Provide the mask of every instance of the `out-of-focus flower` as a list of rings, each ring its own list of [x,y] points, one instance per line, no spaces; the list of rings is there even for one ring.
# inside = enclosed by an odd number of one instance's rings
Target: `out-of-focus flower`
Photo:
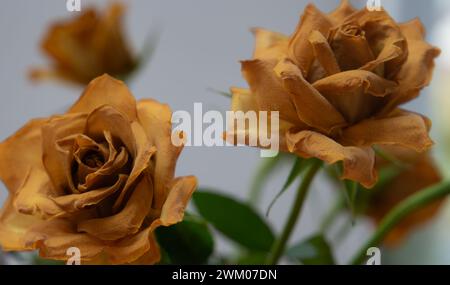
[[[368,199],[365,203],[367,206],[365,213],[377,223],[378,223],[398,204],[410,196],[428,187],[436,184],[440,182],[442,178],[440,173],[431,157],[428,153],[418,154],[412,151],[404,149],[390,147],[383,150],[391,156],[403,162],[404,166],[394,178],[389,180],[381,187],[373,193],[367,191]],[[393,229],[385,238],[385,244],[392,246],[396,245],[403,240],[408,233],[420,225],[432,219],[438,212],[444,200],[442,199],[434,202],[421,209],[416,211],[408,216]],[[389,163],[378,157],[377,162],[377,169],[388,167]]]
[[[106,73],[121,78],[133,71],[136,66],[136,58],[131,54],[122,29],[122,17],[124,13],[125,7],[118,3],[113,3],[103,14],[93,9],[86,9],[77,17],[69,20],[55,23],[50,28],[42,43],[42,50],[52,59],[52,65],[48,68],[33,69],[30,74],[32,79],[39,80],[54,78],[85,85],[95,78]]]
[[[171,142],[171,111],[169,107],[149,99],[136,102],[125,84],[104,74],[91,82],[81,97],[66,114],[32,120],[16,133],[0,144],[0,177],[9,190],[9,196],[0,214],[0,245],[6,250],[28,250],[39,249],[42,257],[52,259],[67,259],[66,250],[71,247],[79,247],[83,261],[118,264],[134,262],[143,263],[155,263],[160,257],[153,231],[160,226],[167,226],[180,222],[183,218],[185,208],[196,186],[196,178],[191,176],[174,178],[175,163],[183,147],[174,147]]]
[[[428,135],[431,123],[428,119],[420,115],[400,109],[399,105],[414,99],[431,80],[435,57],[441,52],[424,41],[424,28],[418,19],[399,25],[384,11],[355,10],[346,0],[332,13],[324,14],[311,4],[307,6],[296,30],[290,37],[263,29],[255,29],[256,43],[253,59],[242,62],[242,72],[251,89],[233,88],[232,111],[280,111],[280,140],[282,149],[306,158],[315,157],[330,163],[343,162],[343,178],[356,181],[369,188],[377,181],[373,145],[401,145],[419,152],[425,151],[433,144]],[[233,137],[234,130],[228,130],[229,137]],[[249,129],[247,135],[255,130]]]

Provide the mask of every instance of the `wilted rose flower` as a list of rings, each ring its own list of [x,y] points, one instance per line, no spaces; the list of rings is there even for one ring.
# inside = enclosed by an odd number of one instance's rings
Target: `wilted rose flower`
[[[342,178],[357,181],[370,189],[378,179],[374,168],[375,156],[372,146],[376,144],[385,145],[401,145],[419,152],[426,150],[433,144],[428,135],[431,123],[428,119],[420,115],[399,108],[400,105],[417,97],[422,88],[430,83],[435,58],[441,52],[424,41],[424,29],[418,19],[399,25],[384,11],[355,10],[346,0],[336,10],[328,14],[323,13],[311,4],[307,6],[295,32],[290,37],[263,29],[255,29],[256,43],[253,59],[242,62],[242,72],[251,89],[233,88],[232,111],[279,111],[280,121],[280,141],[282,150],[291,152],[305,158],[316,157],[328,163],[343,162],[344,172]],[[247,135],[255,130],[249,129]]]
[[[93,79],[106,73],[118,77],[123,77],[130,73],[136,66],[136,60],[130,51],[123,33],[122,26],[122,17],[124,13],[125,7],[117,3],[113,3],[103,14],[93,9],[83,9],[80,15],[70,20],[58,22],[52,25],[48,31],[42,43],[42,50],[52,59],[52,66],[48,68],[33,69],[30,74],[32,79],[39,80],[50,78],[60,79],[71,82],[84,85],[88,84]]]
[[[402,162],[404,167],[400,168],[390,165],[390,163],[380,158],[377,158],[377,169],[389,167],[394,167],[394,174],[398,173],[393,179],[389,179],[381,187],[377,187],[375,192],[370,191],[366,192],[368,196],[367,205],[366,214],[378,223],[396,206],[401,202],[409,197],[426,188],[441,182],[442,178],[440,173],[429,153],[418,154],[412,151],[396,147],[391,147],[382,149],[390,156]],[[414,229],[435,217],[443,203],[445,199],[440,199],[412,213],[401,221],[386,237],[384,241],[387,245],[394,246],[399,243]]]
[[[171,144],[171,111],[168,106],[149,99],[136,102],[125,84],[104,74],[91,82],[81,97],[66,114],[32,120],[16,133],[0,144],[0,177],[9,190],[9,196],[0,215],[0,245],[6,250],[28,250],[39,249],[43,258],[67,260],[66,250],[71,247],[80,248],[82,261],[118,264],[134,262],[145,263],[155,263],[160,257],[153,231],[160,226],[167,226],[180,222],[183,218],[185,208],[196,186],[196,177],[174,177],[175,164],[182,149]]]

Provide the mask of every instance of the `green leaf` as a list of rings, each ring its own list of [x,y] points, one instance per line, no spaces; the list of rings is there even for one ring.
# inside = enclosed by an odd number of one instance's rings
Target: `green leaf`
[[[296,157],[296,159],[287,179],[284,184],[282,188],[273,199],[270,204],[266,212],[266,216],[269,216],[270,212],[272,208],[276,202],[284,193],[291,185],[295,180],[303,171],[305,169],[310,165],[313,160],[314,159],[310,159],[308,160],[298,157]]]
[[[271,229],[264,221],[251,207],[246,204],[225,196],[209,191],[196,191],[193,196],[193,201],[200,214],[220,232],[233,241],[250,250],[259,251],[268,251],[271,247],[274,241],[274,235]]]
[[[160,245],[163,249],[166,256],[164,260],[173,264],[203,264],[207,262],[214,249],[214,239],[205,221],[191,216],[186,216],[184,221],[169,227],[159,227],[156,231],[157,238]]]
[[[318,235],[310,238],[295,245],[286,251],[287,256],[291,259],[306,265],[333,265],[335,264],[332,252],[330,247],[328,243],[322,235]]]
[[[235,264],[242,265],[259,265],[264,264],[267,258],[267,253],[261,252],[248,252],[238,258]]]

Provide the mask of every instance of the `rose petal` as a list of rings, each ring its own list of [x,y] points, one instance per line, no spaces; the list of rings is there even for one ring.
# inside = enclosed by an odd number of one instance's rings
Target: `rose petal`
[[[359,146],[369,146],[377,144],[400,145],[414,150],[418,152],[422,152],[430,148],[433,144],[432,140],[429,138],[427,125],[422,117],[413,113],[405,112],[401,112],[390,117],[369,119],[348,128],[343,131],[343,138]]]
[[[149,241],[150,243],[150,250],[136,260],[130,263],[132,265],[152,265],[159,262],[161,258],[160,249],[159,251],[159,246],[154,235],[150,235]]]
[[[184,216],[184,212],[188,204],[193,193],[196,189],[197,185],[197,181],[196,177],[192,176],[187,176],[185,177],[180,177],[174,180],[171,186],[170,191],[160,213],[160,217],[154,221],[151,226],[152,231],[160,226],[169,226],[178,223],[182,221]]]
[[[343,146],[330,138],[318,133],[310,131],[302,131],[297,133],[287,133],[287,138],[288,146],[290,151],[302,157],[307,158],[315,157],[328,163],[333,164],[339,161],[343,161],[343,174],[341,178],[355,181],[360,183],[367,188],[373,187],[377,180],[377,175],[374,169],[375,159],[374,151],[368,147],[363,147]]]
[[[424,29],[419,20],[414,20],[401,25],[401,29],[408,41],[409,55],[407,60],[395,78],[399,83],[399,90],[392,98],[386,107],[384,113],[387,113],[394,109],[399,105],[407,102],[417,97],[422,89],[430,84],[435,66],[434,59],[440,55],[440,50],[424,41]]]
[[[147,264],[154,264],[160,260],[160,255],[159,248],[157,244],[154,236],[151,232],[149,227],[136,234],[125,238],[121,240],[106,248],[106,252],[112,264],[120,264],[131,263],[136,264],[144,261],[146,265]]]
[[[41,257],[52,259],[64,260],[68,260],[67,250],[72,247],[76,247],[80,250],[81,260],[89,260],[101,253],[104,248],[104,244],[96,238],[84,233],[78,233],[75,226],[69,221],[64,219],[56,219],[52,220],[46,221],[37,224],[28,231],[25,237],[27,246],[38,249]]]
[[[14,194],[23,183],[29,171],[30,167],[38,167],[43,168],[42,163],[42,153],[41,146],[42,142],[41,137],[41,127],[46,121],[46,119],[36,119],[29,122],[12,136],[0,143],[0,177],[11,194]]]
[[[223,135],[224,139],[231,144],[241,144],[241,139],[242,137],[246,145],[250,145],[250,138],[258,138],[258,147],[265,147],[260,145],[259,136],[259,122],[258,120],[256,129],[252,128],[252,124],[245,124],[242,130],[236,122],[227,124],[228,128],[226,132]],[[240,111],[245,113],[249,111],[258,111],[258,107],[255,98],[248,89],[236,88],[231,88],[232,98],[231,110],[235,112]],[[287,151],[287,148],[285,138],[285,132],[294,127],[301,129],[308,129],[307,125],[303,123],[295,126],[287,121],[279,119],[279,123],[278,127],[279,131],[279,148],[283,151]],[[270,124],[270,118],[268,118],[268,125],[267,132],[275,132],[275,130],[269,130]]]
[[[72,151],[72,145],[65,147],[58,143],[58,141],[70,136],[79,134],[83,132],[87,116],[86,114],[69,114],[61,116],[53,116],[42,128],[42,145],[43,153],[42,160],[46,170],[51,180],[56,193],[60,194],[64,194],[66,188],[70,188],[73,191],[75,191],[75,187],[72,182],[71,173]]]
[[[0,245],[3,250],[10,251],[14,251],[31,250],[32,247],[26,245],[25,235],[28,229],[37,223],[41,221],[39,218],[33,216],[21,214],[16,211],[13,205],[13,200],[11,195],[5,202],[0,213]]]
[[[50,198],[52,195],[52,187],[47,174],[42,168],[31,168],[23,185],[18,189],[14,201],[14,207],[19,213],[38,216],[46,218],[60,214],[60,210]]]
[[[58,197],[51,199],[66,213],[73,213],[87,208],[91,206],[96,205],[108,197],[120,190],[124,186],[126,181],[128,177],[125,175],[119,175],[119,178],[116,183],[112,186],[94,190],[85,193],[79,194],[72,194]]]
[[[68,113],[89,113],[104,105],[110,106],[125,115],[126,115],[129,121],[136,120],[137,116],[136,105],[136,101],[124,82],[117,80],[110,76],[105,74],[91,81],[78,101],[69,109]]]
[[[347,20],[355,22],[364,30],[367,39],[374,54],[378,58],[390,58],[392,54],[397,56],[384,62],[384,77],[388,79],[393,79],[396,75],[408,57],[408,45],[406,40],[397,24],[389,15],[386,11],[370,11],[367,9],[362,9],[362,10],[351,15]]]
[[[357,69],[375,58],[371,48],[364,34],[364,33],[358,25],[351,22],[332,30],[329,37],[330,39],[330,45],[339,64],[341,70],[344,71]]]
[[[162,104],[156,101],[148,99],[149,100],[141,100],[138,104],[138,112],[139,120],[151,144],[156,146],[154,174],[154,189],[155,193],[154,198],[154,207],[160,210],[169,192],[169,185],[173,179],[177,160],[182,148],[173,145],[171,140],[172,132],[172,125],[171,121],[172,113],[168,105]]]
[[[137,233],[141,227],[144,220],[151,208],[153,196],[153,183],[146,175],[142,175],[141,179],[137,184],[134,190],[124,208],[117,214],[103,218],[92,219],[78,222],[78,231],[85,232],[102,240],[117,240],[129,235]]]
[[[342,0],[339,6],[335,10],[328,14],[328,17],[333,23],[336,26],[344,22],[347,17],[348,17],[357,11],[357,10],[353,8],[348,0]]]
[[[288,45],[289,39],[288,37],[280,33],[275,32],[260,28],[251,29],[255,37],[255,49],[253,54],[253,58],[264,59],[268,60],[273,59],[280,59],[286,54]]]
[[[323,68],[324,68],[328,75],[332,75],[341,71],[338,63],[336,59],[335,55],[328,42],[326,38],[318,31],[313,31],[310,36],[309,40],[313,48],[315,58],[316,58]]]
[[[295,108],[288,92],[283,88],[281,80],[276,75],[273,70],[275,66],[269,62],[256,59],[258,60],[245,61],[241,62],[243,75],[250,86],[251,91],[254,95],[259,106],[258,110],[265,111],[279,111],[279,118],[295,124],[300,122],[296,112]]]
[[[383,97],[390,94],[396,90],[397,86],[395,82],[384,79],[373,73],[368,71],[358,70],[353,70],[336,74],[322,79],[315,82],[312,86],[330,102],[334,106],[338,109],[348,122],[354,123],[373,115],[382,107],[383,99],[378,97]]]
[[[311,32],[316,30],[324,35],[328,36],[328,30],[332,27],[332,23],[329,18],[312,4],[308,4],[294,33],[291,37],[288,48],[288,57],[299,67],[302,72],[303,76],[307,76],[314,59],[314,55],[308,39]]]
[[[315,89],[303,77],[299,69],[289,61],[285,60],[277,65],[276,71],[280,76],[285,89],[289,91],[291,98],[295,105],[299,118],[308,125],[318,129],[327,133],[330,133],[334,130],[345,125],[346,122],[342,115]],[[319,109],[322,115],[318,115]]]

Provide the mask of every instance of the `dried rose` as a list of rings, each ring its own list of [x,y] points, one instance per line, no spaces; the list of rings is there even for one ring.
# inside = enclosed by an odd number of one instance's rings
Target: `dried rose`
[[[42,43],[42,50],[52,59],[53,63],[52,68],[37,69],[33,69],[30,74],[32,79],[39,80],[50,78],[60,79],[71,82],[84,85],[88,84],[93,79],[106,73],[118,77],[123,77],[130,73],[136,66],[136,60],[130,51],[122,30],[122,17],[126,8],[118,3],[114,3],[103,13],[91,8],[83,10],[80,15],[75,18],[65,21],[58,22],[52,25],[48,31]]]
[[[403,167],[397,170],[400,173],[380,187],[373,193],[369,192],[369,199],[367,202],[366,214],[373,219],[377,224],[396,206],[401,202],[409,197],[426,188],[441,182],[442,177],[432,158],[429,153],[418,154],[413,151],[397,147],[386,147],[382,150],[393,158],[402,162]],[[441,208],[445,199],[440,199],[412,213],[401,221],[386,237],[384,241],[387,245],[394,246],[400,243],[413,230],[435,217]],[[389,167],[390,163],[381,158],[377,158],[377,169],[381,169],[385,167]]]
[[[401,145],[422,153],[433,145],[429,137],[430,121],[423,116],[400,109],[399,105],[417,97],[423,87],[429,84],[434,66],[434,59],[441,52],[424,41],[424,29],[418,19],[399,25],[384,11],[355,10],[346,0],[336,10],[328,14],[324,14],[311,4],[307,6],[296,30],[290,37],[263,29],[255,29],[256,43],[253,59],[242,62],[242,73],[251,89],[233,88],[232,111],[280,111],[280,148],[306,158],[315,157],[330,163],[343,162],[344,169],[343,178],[357,181],[370,189],[378,179],[374,166],[375,156],[372,146],[376,144],[385,145]],[[230,138],[235,131],[229,130]],[[255,130],[246,130],[248,135]]]
[[[66,250],[71,247],[80,248],[82,261],[93,263],[99,262],[117,264],[134,262],[143,263],[154,263],[160,259],[159,251],[153,232],[159,226],[167,226],[180,222],[183,218],[184,210],[196,186],[196,178],[191,176],[174,178],[175,165],[182,148],[173,146],[171,142],[171,112],[168,106],[149,99],[136,102],[125,84],[104,74],[91,82],[81,97],[66,114],[32,120],[16,133],[0,144],[0,177],[9,190],[9,196],[0,215],[0,245],[6,250],[28,250],[39,249],[43,258],[67,260]]]

